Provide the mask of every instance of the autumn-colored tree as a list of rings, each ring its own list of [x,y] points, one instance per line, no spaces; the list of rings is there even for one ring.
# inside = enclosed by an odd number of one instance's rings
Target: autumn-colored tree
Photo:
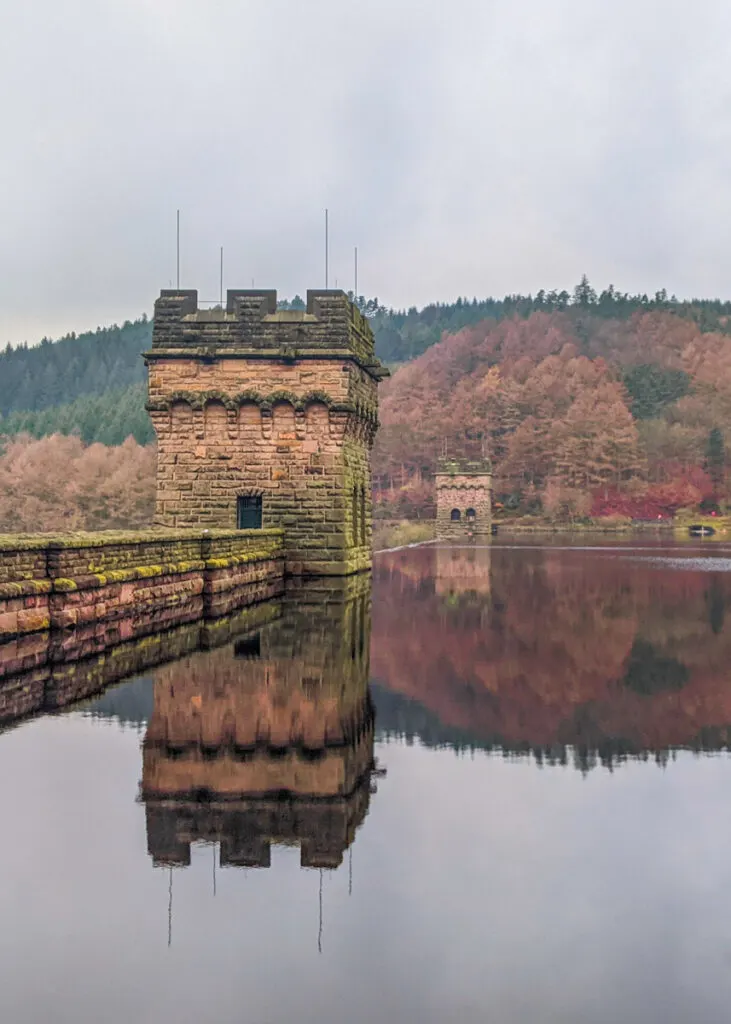
[[[0,532],[46,532],[64,530],[93,530],[143,527],[151,523],[154,504],[154,448],[140,446],[131,438],[116,448],[97,444],[85,447],[79,438],[55,435],[37,440],[22,435],[6,442],[0,456]]]
[[[659,572],[650,563],[630,568],[623,558],[573,558],[571,552],[554,549],[510,551],[500,547],[476,552],[474,573],[465,578],[459,561],[466,552],[449,553],[425,546],[421,550],[388,554],[378,560],[374,573],[372,670],[391,692],[406,696],[418,710],[422,742],[445,742],[450,726],[465,742],[554,756],[564,748],[598,748],[603,758],[678,747],[727,746],[727,724],[731,719],[731,688],[727,685],[731,632],[723,621],[731,602],[731,582],[724,573],[709,574],[698,569],[675,573]],[[474,590],[479,572],[490,589]]]
[[[579,487],[567,485],[559,477],[552,477],[547,482],[543,494],[542,502],[543,508],[550,518],[559,521],[573,521],[589,516],[591,509],[591,497],[589,493]]]
[[[400,313],[365,303],[379,343],[401,359],[424,353],[401,367],[381,389],[381,424],[373,454],[374,499],[380,514],[426,516],[433,512],[433,475],[437,457],[445,450],[454,457],[490,455],[497,499],[523,512],[553,505],[555,488],[571,497],[572,515],[585,506],[624,515],[669,515],[680,503],[731,499],[725,452],[719,444],[731,416],[731,304],[718,301],[680,303],[660,291],[654,297],[625,295],[610,287],[598,293],[584,277],[573,292],[545,292],[477,303],[464,300]],[[150,326],[145,321],[112,332],[1,353],[0,434],[79,434],[32,449],[29,438],[8,442],[0,467],[2,529],[129,523],[149,518],[153,487],[153,454],[126,443],[116,450],[90,444],[93,439],[112,446],[131,433],[141,441],[151,437],[140,362],[128,381],[110,346],[133,353]],[[61,386],[47,366],[66,366]],[[105,381],[116,383],[114,395],[99,390]],[[69,375],[80,380],[79,388],[67,386]],[[95,360],[91,377],[82,367]]]
[[[432,347],[425,355],[398,371],[383,391],[382,430],[374,455],[376,491],[384,486],[383,472],[392,491],[414,478],[428,479],[444,445],[455,457],[488,453],[493,461],[495,491],[525,510],[529,492],[534,506],[552,477],[564,488],[589,494],[594,507],[613,507],[621,494],[627,508],[669,514],[681,496],[690,501],[704,489],[688,482],[692,469],[713,466],[717,497],[725,497],[726,475],[717,455],[709,456],[709,437],[731,419],[731,343],[726,333],[702,331],[701,318],[673,314],[667,295],[629,305],[617,293],[596,295],[587,281],[580,282],[572,303],[542,302],[539,311],[525,318],[515,316],[466,327]],[[623,319],[602,319],[602,311],[625,307],[629,315]],[[713,322],[726,330],[730,327],[720,316]]]
[[[589,492],[599,487],[617,486],[640,469],[637,428],[626,405],[619,385],[606,381],[594,390],[580,395],[572,405],[558,428],[559,444],[556,462],[559,474],[564,483],[572,487],[579,487]]]

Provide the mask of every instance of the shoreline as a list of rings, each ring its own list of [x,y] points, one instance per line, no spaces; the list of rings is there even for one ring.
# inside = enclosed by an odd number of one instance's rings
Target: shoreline
[[[498,529],[498,536],[535,535],[583,535],[688,537],[691,525],[714,529],[714,534],[701,539],[714,540],[728,539],[731,535],[731,516],[720,516],[714,517],[699,514],[698,516],[684,516],[679,519],[656,522],[604,522],[596,521],[591,523],[525,522],[498,519],[492,521]],[[403,520],[374,521],[373,548],[375,552],[401,548],[435,541],[436,520]]]

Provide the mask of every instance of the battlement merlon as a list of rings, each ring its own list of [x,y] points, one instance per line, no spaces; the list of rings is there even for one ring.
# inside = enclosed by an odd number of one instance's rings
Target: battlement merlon
[[[149,360],[164,358],[273,358],[278,359],[351,357],[377,380],[389,375],[375,355],[374,337],[367,319],[342,290],[308,290],[306,310],[277,310],[277,292],[273,290],[228,290],[225,307],[199,309],[197,290],[164,289],[155,303],[152,350],[144,355]]]
[[[438,458],[435,477],[473,476],[477,477],[490,476],[492,472],[491,461],[487,458],[476,460],[460,460],[447,457]]]

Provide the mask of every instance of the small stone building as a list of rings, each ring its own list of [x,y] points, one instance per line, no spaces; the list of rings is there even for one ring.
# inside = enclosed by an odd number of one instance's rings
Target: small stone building
[[[241,528],[280,527],[285,530],[286,569],[289,575],[344,575],[371,566],[371,488],[370,453],[377,426],[377,384],[388,373],[375,356],[373,335],[366,319],[342,291],[308,291],[305,311],[279,311],[275,291],[227,291],[226,308],[198,309],[197,291],[164,290],[155,304],[152,350],[144,354],[149,370],[149,410],[157,437],[158,458],[155,525],[165,527]]]
[[[470,537],[486,537],[491,535],[491,495],[492,483],[491,466],[488,460],[464,461],[442,459],[438,461],[436,478],[437,514],[436,535],[438,540],[455,540]]]

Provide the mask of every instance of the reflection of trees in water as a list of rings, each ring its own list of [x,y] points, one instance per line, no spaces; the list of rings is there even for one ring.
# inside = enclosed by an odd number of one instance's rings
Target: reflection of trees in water
[[[672,657],[663,657],[651,643],[637,638],[633,644],[623,682],[628,688],[641,695],[649,695],[670,690],[678,690],[685,686],[689,678],[689,671],[683,663]]]
[[[668,748],[680,746],[698,750],[727,745],[726,723],[731,723],[731,688],[726,687],[731,641],[723,632],[724,609],[731,596],[731,579],[694,571],[669,571],[612,553],[534,549],[511,550],[492,548],[489,585],[482,601],[473,588],[458,602],[460,581],[434,583],[438,568],[435,548],[398,552],[379,558],[375,569],[373,670],[377,680],[428,710],[436,721],[478,746],[533,754],[543,762],[573,760],[580,768],[596,762],[610,764],[629,756],[664,756]]]
[[[705,595],[706,605],[708,612],[708,621],[713,633],[717,635],[721,633],[723,629],[725,616],[725,600],[723,590],[718,576],[713,575]]]

